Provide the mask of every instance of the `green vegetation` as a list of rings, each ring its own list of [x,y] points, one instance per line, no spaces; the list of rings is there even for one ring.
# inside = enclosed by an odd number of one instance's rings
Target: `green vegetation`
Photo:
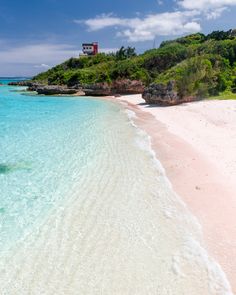
[[[224,93],[222,94],[221,94],[217,96],[213,96],[208,98],[210,100],[216,100],[214,99],[221,100],[236,100],[236,93]]]
[[[101,53],[95,56],[72,58],[46,72],[40,74],[33,78],[34,81],[42,83],[73,86],[79,84],[92,84],[102,82],[110,83],[118,79],[122,79],[141,80],[146,86],[152,82],[161,83],[166,83],[171,80],[174,80],[176,89],[181,96],[188,96],[209,97],[213,96],[236,97],[231,93],[236,93],[236,30],[225,31],[216,31],[206,36],[200,33],[190,35],[185,37],[163,42],[158,49],[149,50],[142,54],[137,55],[134,48],[130,47],[126,48],[122,47],[117,53],[109,54]]]

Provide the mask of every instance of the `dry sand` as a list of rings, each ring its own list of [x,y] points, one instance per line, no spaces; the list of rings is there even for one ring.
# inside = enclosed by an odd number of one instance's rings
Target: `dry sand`
[[[131,95],[118,98],[121,102],[128,103],[128,107],[136,113],[136,123],[151,136],[153,146],[158,158],[164,167],[176,193],[181,196],[192,212],[199,220],[203,228],[204,236],[210,252],[220,264],[225,272],[232,286],[234,292],[236,292],[236,101],[203,101],[168,107],[153,107],[145,104],[140,95]]]

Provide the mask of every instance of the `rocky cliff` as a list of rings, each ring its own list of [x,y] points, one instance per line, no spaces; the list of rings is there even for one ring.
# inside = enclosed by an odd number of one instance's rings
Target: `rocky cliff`
[[[155,104],[168,106],[169,105],[174,105],[186,102],[188,102],[196,100],[196,97],[191,96],[185,97],[181,97],[177,92],[175,89],[175,83],[174,81],[170,81],[166,84],[168,85],[163,84],[159,84],[153,83],[146,87],[144,91],[142,96],[145,101],[149,104]]]
[[[91,96],[107,96],[121,94],[119,95],[126,94],[134,94],[143,93],[144,89],[144,86],[142,82],[138,80],[121,79],[112,82],[110,84],[106,82],[102,83],[98,83],[82,85],[74,85],[73,87],[69,87],[65,85],[46,85],[40,84],[36,82],[30,81],[25,81],[15,82],[9,83],[9,85],[20,86],[28,86],[28,91],[35,91],[39,94],[48,95],[61,95],[65,94],[72,95],[74,94],[82,96],[82,95]]]
[[[123,95],[134,94],[138,94],[143,93],[144,89],[144,86],[142,82],[137,80],[122,79],[114,81],[110,84],[106,83],[98,83],[94,84],[86,85],[83,86],[83,90],[85,93],[85,95],[98,96],[116,95],[118,94]]]

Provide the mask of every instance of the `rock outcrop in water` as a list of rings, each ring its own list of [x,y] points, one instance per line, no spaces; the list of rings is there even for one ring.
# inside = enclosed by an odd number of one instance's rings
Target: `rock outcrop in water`
[[[30,81],[21,81],[17,82],[11,82],[7,85],[16,86],[26,86],[29,88],[26,90],[30,91],[34,91],[42,95],[75,95],[83,96],[84,94],[81,87],[72,87],[70,88],[66,86],[56,85],[46,85],[40,84],[36,82]]]
[[[34,88],[37,92],[38,94],[49,95],[70,95],[74,94],[83,95],[85,94],[81,91],[83,90],[69,88],[65,86],[46,85],[42,85]],[[80,92],[79,94],[77,93]],[[32,87],[31,89],[33,89]]]
[[[168,106],[196,100],[196,97],[181,97],[177,92],[175,89],[175,82],[170,80],[167,84],[167,85],[160,83],[161,84],[153,83],[151,84],[147,87],[145,89],[142,96],[146,103],[151,104],[155,104]]]
[[[30,81],[25,80],[23,81],[13,81],[8,83],[9,86],[17,86],[30,87],[34,84],[33,82],[29,80]]]

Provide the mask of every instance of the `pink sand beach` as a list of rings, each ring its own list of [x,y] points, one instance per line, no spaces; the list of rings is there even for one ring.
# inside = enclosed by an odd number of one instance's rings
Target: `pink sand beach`
[[[131,95],[118,98],[120,102],[125,103],[127,107],[135,112],[136,116],[135,123],[150,135],[153,148],[166,171],[167,176],[171,182],[174,190],[183,200],[191,211],[197,218],[201,224],[208,250],[221,266],[230,281],[233,291],[236,292],[236,101],[222,101],[212,100],[196,102],[170,107],[158,107],[146,105],[140,95]]]

